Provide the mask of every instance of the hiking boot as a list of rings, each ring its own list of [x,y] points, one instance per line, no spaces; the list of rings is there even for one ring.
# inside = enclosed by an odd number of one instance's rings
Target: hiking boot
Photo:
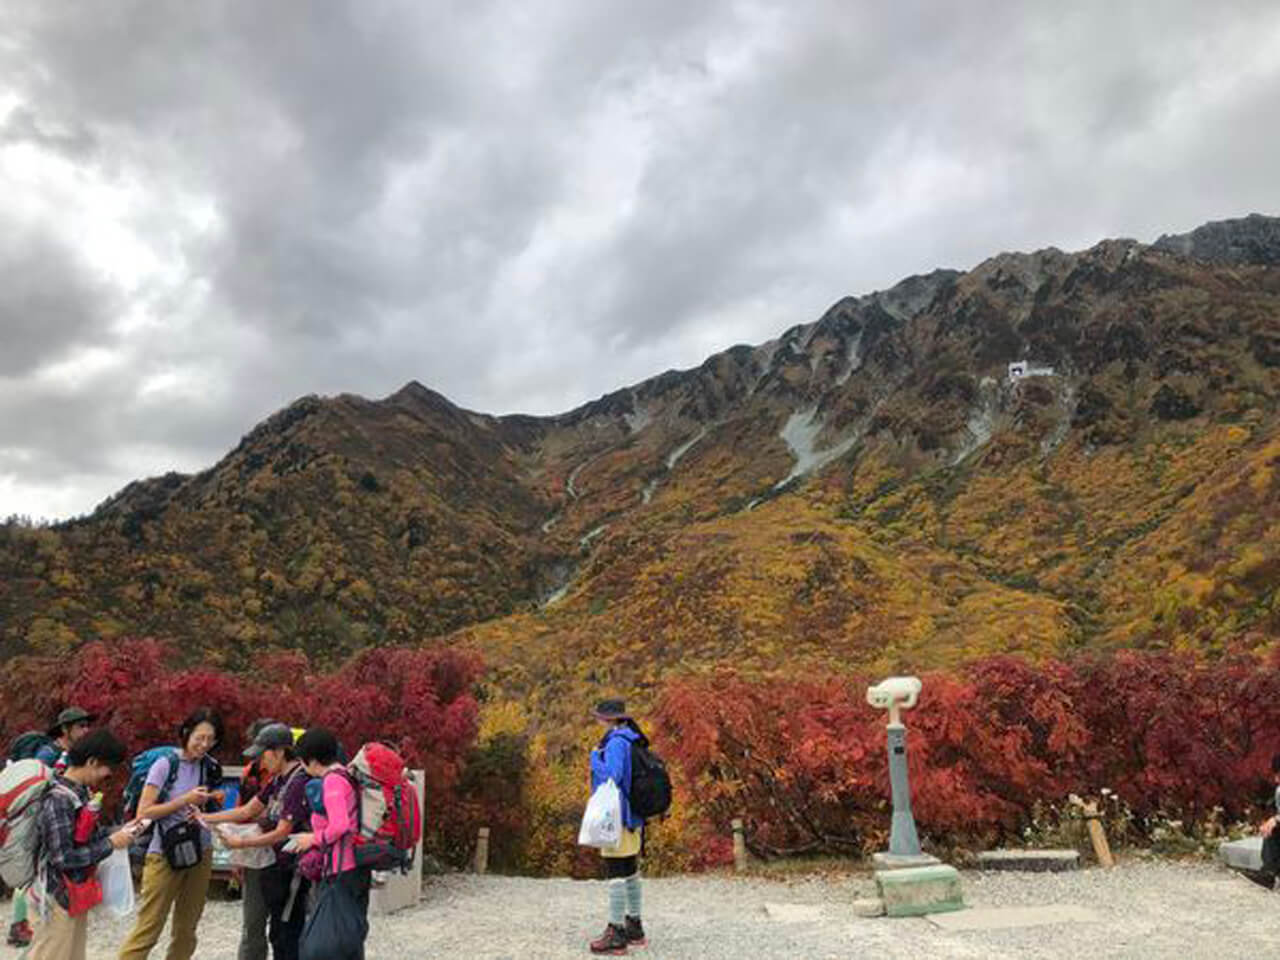
[[[33,932],[29,923],[25,920],[20,922],[12,924],[9,930],[7,941],[8,945],[18,947],[26,947],[32,942],[33,936]]]
[[[628,939],[624,928],[610,923],[600,937],[589,944],[590,950],[593,954],[618,955],[626,955],[628,946]]]
[[[645,935],[641,921],[639,917],[627,916],[626,918],[624,932],[630,947],[641,947],[647,945],[647,939]]]

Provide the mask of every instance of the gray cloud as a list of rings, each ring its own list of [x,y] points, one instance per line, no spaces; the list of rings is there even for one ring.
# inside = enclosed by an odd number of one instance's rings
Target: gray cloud
[[[84,161],[92,156],[96,147],[96,139],[83,125],[70,128],[46,128],[33,111],[24,107],[17,107],[11,110],[4,123],[0,125],[0,145],[31,144],[49,152],[59,154],[73,160]]]
[[[1280,93],[1280,14],[1270,2],[1006,3],[675,2],[267,3],[223,0],[191,6],[141,0],[87,8],[14,0],[0,32],[0,228],[0,324],[0,512],[86,509],[133,475],[210,463],[260,418],[303,392],[384,394],[415,377],[480,410],[554,412],[735,342],[764,340],[834,301],[940,265],[965,267],[998,250],[1085,245],[1107,235],[1153,236],[1272,205],[1280,140],[1268,115]]]
[[[20,374],[40,364],[56,360],[76,338],[97,333],[109,315],[112,294],[92,276],[63,238],[56,235],[51,225],[17,223],[0,210],[0,304],[0,328],[3,332],[3,349],[0,353],[0,378]]]

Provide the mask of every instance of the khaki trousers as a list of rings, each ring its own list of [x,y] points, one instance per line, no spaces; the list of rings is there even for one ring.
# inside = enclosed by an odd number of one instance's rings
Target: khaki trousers
[[[120,949],[119,960],[145,960],[160,937],[171,909],[173,916],[167,960],[192,960],[197,944],[196,930],[204,908],[211,872],[211,851],[206,850],[200,864],[185,870],[175,871],[170,867],[163,854],[149,853],[146,857],[138,905],[138,915],[133,930]]]
[[[43,917],[40,910],[33,910],[30,915],[33,922],[34,937],[28,955],[28,960],[86,960],[88,915],[71,918],[65,910],[55,903],[50,902],[48,917]]]

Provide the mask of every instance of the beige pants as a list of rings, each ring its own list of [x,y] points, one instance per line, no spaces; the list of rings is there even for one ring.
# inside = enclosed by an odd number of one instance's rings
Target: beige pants
[[[50,902],[48,917],[42,917],[40,909],[33,909],[30,914],[33,924],[34,937],[27,960],[82,960],[86,957],[88,914],[73,918],[62,907]]]
[[[162,854],[150,853],[146,856],[138,907],[138,916],[132,931],[120,950],[119,960],[144,960],[159,939],[171,909],[173,914],[170,943],[166,956],[167,960],[192,960],[197,944],[196,930],[204,908],[211,872],[211,851],[206,850],[201,864],[182,871],[173,871]]]

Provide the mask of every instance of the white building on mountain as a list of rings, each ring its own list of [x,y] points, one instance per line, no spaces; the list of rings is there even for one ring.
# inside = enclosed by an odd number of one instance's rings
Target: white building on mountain
[[[1037,366],[1028,361],[1011,362],[1008,366],[1008,379],[1010,383],[1016,383],[1029,377],[1046,376],[1053,376],[1055,372],[1054,367]]]

